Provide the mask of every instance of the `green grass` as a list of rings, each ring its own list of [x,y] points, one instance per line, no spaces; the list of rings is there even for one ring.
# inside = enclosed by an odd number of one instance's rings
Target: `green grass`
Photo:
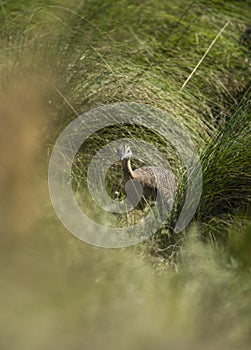
[[[197,1],[180,0],[172,3],[158,0],[132,1],[128,0],[110,1],[0,1],[0,60],[1,78],[0,82],[2,127],[0,131],[1,181],[1,241],[0,252],[1,286],[0,347],[4,349],[84,348],[127,349],[178,348],[184,346],[201,349],[208,346],[214,349],[249,349],[251,344],[250,333],[251,322],[250,311],[250,184],[250,53],[240,40],[249,21],[250,5],[248,1]],[[144,214],[137,211],[121,216],[107,217],[88,197],[86,183],[87,167],[93,156],[104,145],[121,137],[128,137],[134,140],[142,139],[155,145],[170,163],[179,180],[179,193],[171,222],[145,243],[125,249],[105,250],[89,246],[69,234],[57,219],[51,206],[47,188],[47,167],[50,153],[57,137],[76,116],[99,106],[123,101],[142,103],[173,114],[178,122],[189,132],[201,160],[203,172],[203,189],[201,201],[192,224],[181,233],[174,235],[171,229],[182,208],[186,186],[186,177],[180,157],[164,138],[150,129],[129,125],[103,129],[90,137],[80,149],[75,159],[72,173],[75,193],[82,206],[96,220],[126,225]],[[115,197],[115,191],[121,192],[121,170],[118,162],[109,171],[107,177],[108,192]],[[229,23],[183,89],[184,83],[225,24]],[[132,163],[134,167],[144,164],[143,160]]]

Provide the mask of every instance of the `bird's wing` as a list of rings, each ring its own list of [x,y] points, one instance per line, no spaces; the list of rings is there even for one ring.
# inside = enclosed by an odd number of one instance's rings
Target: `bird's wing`
[[[141,184],[151,188],[156,188],[156,183],[155,174],[152,168],[153,167],[149,167],[145,166],[137,169],[133,171],[134,178],[140,182]]]
[[[134,178],[141,182],[143,186],[144,185],[148,187],[153,189],[157,189],[164,193],[169,193],[173,191],[175,186],[175,178],[172,172],[163,168],[152,166],[146,166],[137,169],[133,171]]]

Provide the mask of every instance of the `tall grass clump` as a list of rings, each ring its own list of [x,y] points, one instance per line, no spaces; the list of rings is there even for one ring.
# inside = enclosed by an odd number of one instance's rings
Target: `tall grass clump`
[[[39,71],[46,70],[54,79],[49,82],[53,91],[48,98],[51,110],[50,121],[54,126],[46,142],[52,145],[65,126],[78,115],[95,107],[116,102],[136,102],[155,107],[167,113],[171,112],[190,135],[202,160],[204,180],[203,196],[197,217],[209,221],[220,212],[228,213],[228,209],[231,205],[236,206],[240,197],[245,201],[248,195],[248,184],[244,175],[244,168],[249,154],[248,137],[244,135],[249,126],[247,114],[248,96],[241,102],[243,95],[248,83],[247,75],[250,70],[248,55],[240,44],[240,39],[245,30],[247,3],[239,7],[233,2],[226,4],[220,2],[192,2],[184,0],[179,1],[179,5],[148,1],[141,4],[123,0],[115,2],[106,0],[101,3],[97,1],[72,6],[66,2],[47,3],[42,1],[26,7],[4,4],[2,14],[5,24],[2,28],[3,40],[6,50],[2,63],[6,78],[15,72],[21,75],[31,68]],[[81,189],[79,197],[88,198],[82,190],[86,185],[86,173],[89,162],[97,150],[117,137],[128,137],[133,140],[142,139],[157,146],[170,161],[179,176],[180,190],[174,220],[178,217],[186,188],[186,178],[182,172],[182,165],[179,158],[172,153],[169,143],[154,132],[131,125],[119,128],[108,128],[95,135],[83,145],[76,158],[73,169],[74,185],[76,189]],[[110,174],[107,184],[111,194],[116,190],[120,170],[118,164]],[[222,30],[222,33],[210,49],[212,42]],[[239,129],[238,136],[234,131],[235,127]],[[199,61],[200,65],[194,70]]]
[[[251,196],[250,188],[251,180],[250,156],[251,152],[250,133],[251,129],[250,114],[250,87],[248,87],[239,103],[229,117],[228,121],[218,131],[205,151],[202,157],[204,168],[204,179],[203,184],[204,188],[200,205],[198,212],[198,218],[204,220],[210,220],[216,217],[223,217],[233,213],[236,208],[241,207],[250,202]]]
[[[65,349],[173,349],[249,349],[251,344],[250,259],[250,52],[243,35],[248,25],[249,1],[195,1],[181,0],[174,2],[155,0],[138,1],[124,0],[84,1],[54,0],[22,1],[2,1],[0,5],[0,30],[1,34],[0,77],[1,107],[0,153],[1,231],[0,258],[1,287],[0,292],[0,348],[11,350],[56,348]],[[171,222],[145,243],[124,249],[107,250],[87,245],[70,234],[59,221],[52,208],[47,187],[47,171],[50,154],[57,138],[67,125],[79,115],[94,108],[118,102],[134,102],[160,109],[164,122],[166,114],[171,113],[189,134],[200,157],[203,173],[203,189],[200,203],[192,223],[180,234],[173,234]],[[141,139],[155,146],[168,161],[179,181],[179,190],[173,220],[177,219],[183,204],[187,178],[182,161],[168,141],[152,130],[129,123],[100,130],[86,140],[77,153],[72,169],[74,196],[91,218],[102,224],[125,226],[143,217],[145,212],[130,211],[123,217],[114,216],[107,218],[87,194],[87,170],[91,160],[99,149],[119,138],[129,138],[134,145]],[[113,199],[121,199],[123,188],[119,161],[108,170],[106,181],[107,191]],[[133,163],[134,167],[142,166],[147,161],[142,157]]]

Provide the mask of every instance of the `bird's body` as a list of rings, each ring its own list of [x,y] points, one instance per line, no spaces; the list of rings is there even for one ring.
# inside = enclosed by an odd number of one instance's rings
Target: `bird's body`
[[[172,172],[166,169],[160,167],[154,166],[144,166],[134,170],[132,170],[131,164],[131,160],[132,152],[129,145],[122,145],[118,151],[122,164],[123,174],[125,185],[128,180],[137,180],[141,184],[143,191],[142,191],[144,199],[151,199],[160,201],[165,203],[166,206],[169,207],[173,199],[174,193],[176,187],[175,178]]]

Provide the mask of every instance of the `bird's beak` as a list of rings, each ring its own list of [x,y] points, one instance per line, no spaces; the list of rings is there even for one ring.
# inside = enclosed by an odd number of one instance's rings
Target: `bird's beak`
[[[117,154],[119,158],[120,162],[121,161],[124,159],[123,155],[119,152],[117,152]]]

